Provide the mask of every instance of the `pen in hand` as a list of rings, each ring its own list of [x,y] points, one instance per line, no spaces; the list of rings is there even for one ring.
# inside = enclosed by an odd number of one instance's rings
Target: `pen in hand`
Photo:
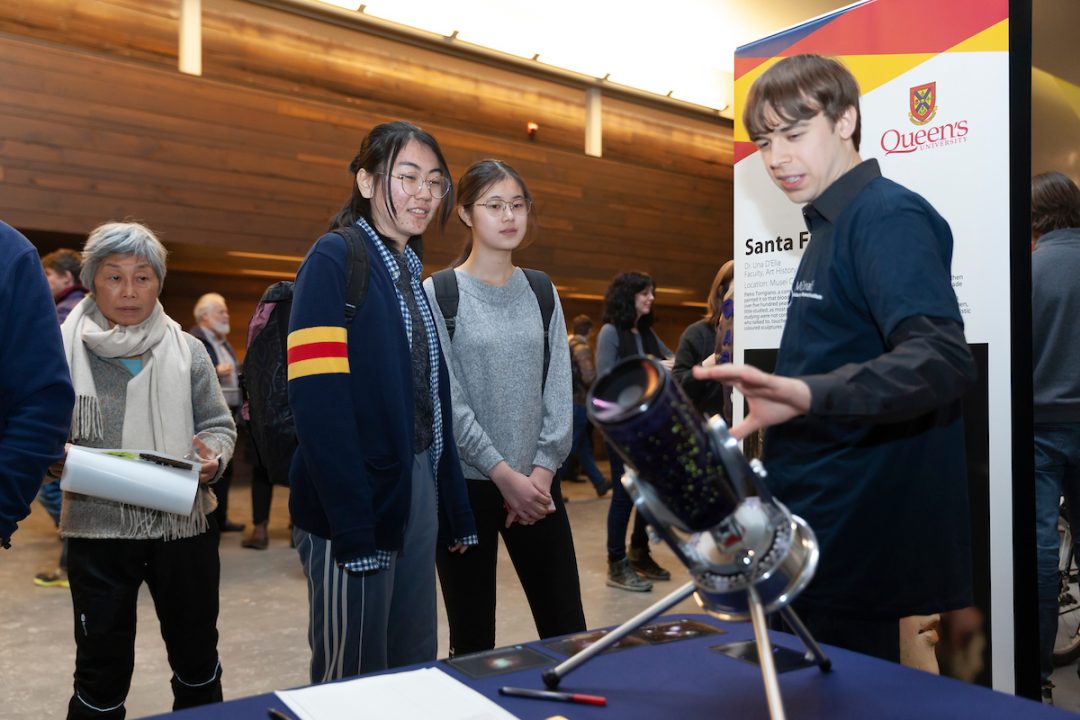
[[[500,695],[557,701],[598,706],[607,706],[606,698],[602,696],[574,693],[503,686],[499,690]]]

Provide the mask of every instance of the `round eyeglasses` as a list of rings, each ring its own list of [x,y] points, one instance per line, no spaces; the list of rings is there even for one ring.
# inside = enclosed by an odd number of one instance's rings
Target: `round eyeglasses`
[[[491,216],[501,217],[508,208],[513,215],[528,215],[532,206],[532,201],[525,199],[516,199],[511,201],[493,200],[483,203],[473,203],[484,208]]]
[[[434,198],[439,199],[447,195],[451,188],[451,182],[449,178],[442,176],[436,178],[425,180],[414,174],[397,174],[379,172],[373,174],[379,174],[399,180],[403,192],[408,195],[415,196],[421,192],[421,188],[426,186]]]

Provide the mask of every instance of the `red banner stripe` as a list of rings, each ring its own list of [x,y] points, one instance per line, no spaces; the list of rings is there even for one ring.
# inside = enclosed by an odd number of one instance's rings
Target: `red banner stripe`
[[[941,53],[1008,18],[1008,0],[950,0],[947,4],[937,0],[876,0],[844,10],[808,34],[801,33],[800,26],[776,35],[768,44],[755,43],[736,55],[734,77],[739,78],[771,57],[786,57],[806,53],[814,53],[833,56]],[[790,45],[782,46],[784,34],[792,36]]]
[[[347,357],[347,344],[342,342],[317,342],[296,346],[288,350],[288,363],[292,363],[312,359],[336,357]]]

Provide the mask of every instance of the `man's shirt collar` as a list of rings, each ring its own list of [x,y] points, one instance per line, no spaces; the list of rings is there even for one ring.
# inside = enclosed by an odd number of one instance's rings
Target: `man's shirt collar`
[[[877,159],[870,159],[860,163],[839,178],[831,185],[815,200],[803,207],[803,215],[808,227],[812,232],[811,221],[816,218],[821,218],[834,225],[836,220],[858,195],[866,185],[882,175]]]

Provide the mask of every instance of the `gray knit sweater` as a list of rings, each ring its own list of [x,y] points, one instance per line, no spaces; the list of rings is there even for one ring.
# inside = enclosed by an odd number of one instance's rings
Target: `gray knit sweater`
[[[217,505],[216,498],[206,485],[200,485],[192,515],[186,517],[71,492],[64,493],[60,527],[61,536],[101,539],[177,539],[198,535],[207,528],[206,517]],[[187,343],[192,357],[191,378],[194,430],[210,449],[221,454],[222,468],[231,460],[236,438],[235,425],[207,352],[200,341],[185,333],[181,336]],[[119,360],[102,358],[91,352],[89,356],[103,421],[103,438],[99,448],[121,448],[127,384],[132,375]]]
[[[449,340],[430,277],[424,283],[450,372],[454,428],[465,478],[487,479],[489,471],[503,459],[516,471],[528,475],[535,465],[556,471],[569,452],[572,439],[572,403],[570,358],[563,314],[557,293],[549,329],[550,361],[546,385],[543,390],[543,334],[540,307],[524,273],[516,267],[507,283],[499,288],[482,282],[458,270],[459,304],[453,343]]]

